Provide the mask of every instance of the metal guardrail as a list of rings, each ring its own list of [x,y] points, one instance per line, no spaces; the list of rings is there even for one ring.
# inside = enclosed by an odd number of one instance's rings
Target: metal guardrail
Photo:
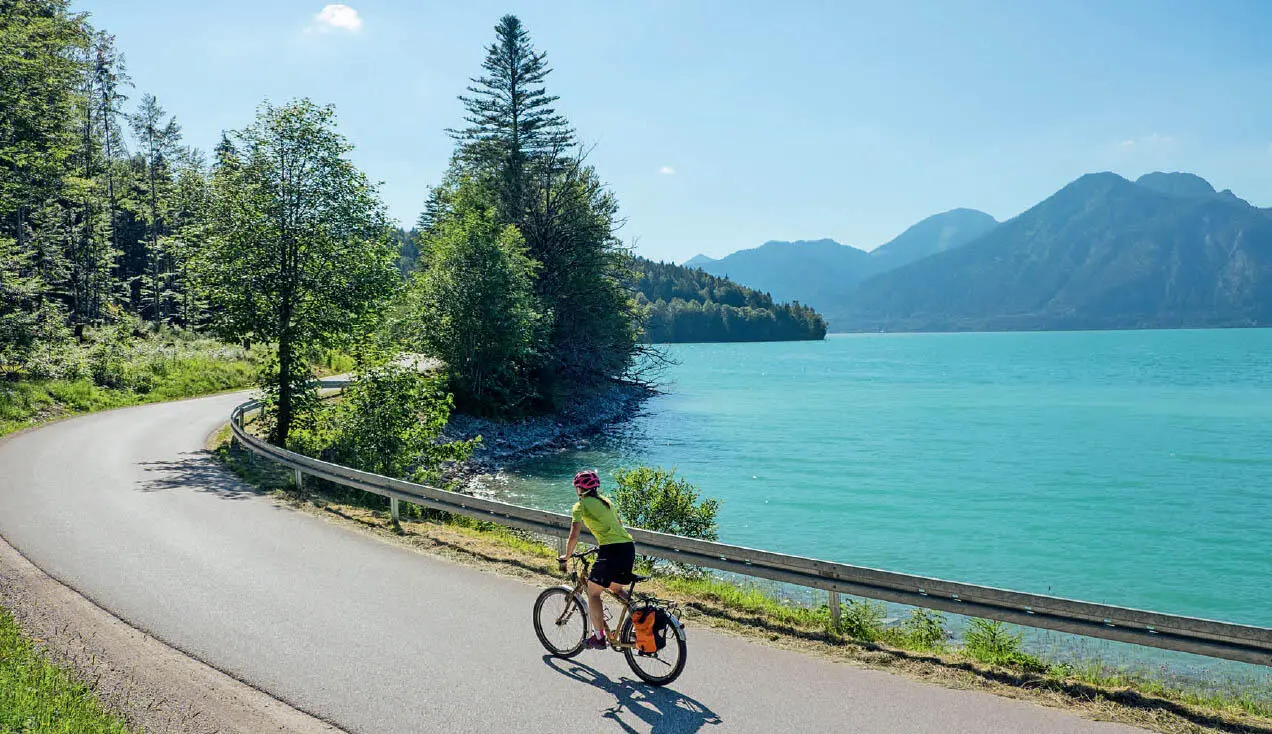
[[[1272,665],[1272,629],[1100,604],[942,580],[729,545],[632,528],[632,534],[642,554],[740,574],[830,591],[832,613],[837,612],[839,593],[1057,631],[1260,665]],[[357,470],[308,457],[272,445],[248,433],[243,426],[244,414],[260,406],[255,400],[237,406],[230,417],[233,435],[248,450],[295,470],[299,486],[306,474],[390,498],[395,519],[399,500],[562,539],[570,530],[569,516],[461,494]],[[348,381],[322,380],[321,388],[342,388]]]

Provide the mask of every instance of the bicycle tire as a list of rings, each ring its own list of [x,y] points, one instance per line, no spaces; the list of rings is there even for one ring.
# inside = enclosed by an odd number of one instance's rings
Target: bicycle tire
[[[536,600],[533,610],[533,622],[536,634],[544,648],[555,657],[566,659],[576,656],[584,649],[588,626],[586,611],[583,605],[571,589],[563,587],[552,587],[543,590]],[[572,613],[568,615],[566,623],[571,629],[566,636],[561,639],[562,645],[555,644],[544,631],[542,618],[545,607],[550,617],[559,618],[565,614],[567,606],[572,604],[574,608]],[[576,626],[579,632],[575,641],[573,630]],[[559,597],[559,601],[552,601],[555,597]]]
[[[674,627],[669,632],[669,639],[664,650],[676,646],[678,658],[667,674],[663,675],[655,675],[644,670],[638,661],[652,659],[641,655],[635,647],[635,637],[632,620],[629,616],[625,621],[620,632],[620,639],[625,646],[624,655],[632,671],[646,683],[653,686],[663,686],[671,683],[677,679],[683,671],[687,660],[687,645],[681,634],[677,634]]]

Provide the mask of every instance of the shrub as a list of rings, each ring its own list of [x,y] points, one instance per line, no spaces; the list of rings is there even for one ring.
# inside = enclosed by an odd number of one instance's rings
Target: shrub
[[[675,477],[675,470],[668,471],[662,468],[641,467],[633,469],[617,471],[615,475],[617,487],[612,499],[625,523],[648,530],[716,541],[718,528],[716,517],[719,509],[719,499],[699,499],[699,490],[693,484]]]
[[[867,641],[877,641],[883,634],[883,622],[886,616],[886,608],[882,603],[864,599],[853,599],[842,605],[839,632],[854,638]]]
[[[313,421],[300,424],[288,443],[291,448],[354,468],[396,478],[409,478],[419,482],[435,480],[446,463],[466,460],[478,440],[451,442],[441,440],[441,433],[449,418],[453,403],[452,398],[442,387],[442,378],[434,375],[423,375],[396,365],[388,365],[360,372],[344,392],[343,399],[318,410]]]
[[[1000,621],[992,621],[973,617],[970,621],[964,637],[964,649],[969,656],[984,663],[1004,665],[1016,665],[1027,669],[1041,671],[1046,669],[1046,665],[1036,657],[1023,651],[1023,632]]]
[[[898,630],[901,643],[908,647],[921,650],[942,650],[945,646],[945,642],[950,636],[944,612],[916,608],[911,610],[909,615]]]

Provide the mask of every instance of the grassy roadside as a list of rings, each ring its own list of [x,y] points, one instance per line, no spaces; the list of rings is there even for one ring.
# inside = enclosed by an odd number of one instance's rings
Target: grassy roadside
[[[106,711],[87,687],[47,660],[36,650],[33,642],[22,634],[12,616],[0,607],[0,732],[64,732],[68,734],[91,732],[106,734],[125,734],[130,731],[123,721]]]
[[[916,609],[898,624],[885,624],[883,605],[867,600],[845,600],[838,629],[833,628],[827,606],[802,606],[777,599],[761,588],[712,577],[663,574],[646,584],[647,591],[678,601],[693,624],[712,627],[773,644],[898,673],[952,688],[978,690],[1073,710],[1091,718],[1115,721],[1169,733],[1207,731],[1272,733],[1272,708],[1267,699],[1241,691],[1223,692],[1185,690],[1143,673],[1130,673],[1095,662],[1079,665],[1052,663],[1022,650],[1020,632],[1008,625],[972,619],[959,644],[952,640],[942,614]],[[208,445],[225,466],[249,483],[296,508],[409,547],[545,584],[559,582],[555,569],[556,549],[525,534],[496,525],[403,506],[404,516],[414,515],[395,529],[387,515],[387,499],[312,482],[303,494],[295,492],[290,471],[251,456],[230,442],[228,426]]]
[[[33,375],[0,374],[0,436],[67,416],[133,405],[199,396],[253,385],[266,355],[262,348],[246,349],[177,330],[135,333],[118,326],[94,331],[83,344],[67,345]]]

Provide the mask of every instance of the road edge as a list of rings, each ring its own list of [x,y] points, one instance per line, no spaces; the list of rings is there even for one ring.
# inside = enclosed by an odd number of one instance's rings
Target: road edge
[[[342,730],[265,693],[137,629],[43,571],[0,536],[0,603],[13,614],[20,628],[57,663],[69,666],[108,709],[121,715],[130,726],[149,732],[282,732],[339,734]]]

